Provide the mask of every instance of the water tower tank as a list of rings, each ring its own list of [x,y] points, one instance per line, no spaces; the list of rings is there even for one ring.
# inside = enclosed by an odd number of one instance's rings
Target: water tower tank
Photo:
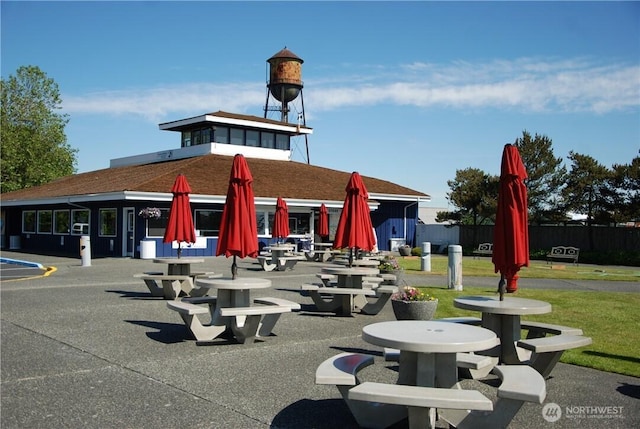
[[[298,97],[303,86],[301,76],[301,66],[304,61],[285,47],[266,61],[270,64],[270,79],[268,87],[270,92],[274,98],[284,104],[288,103]]]

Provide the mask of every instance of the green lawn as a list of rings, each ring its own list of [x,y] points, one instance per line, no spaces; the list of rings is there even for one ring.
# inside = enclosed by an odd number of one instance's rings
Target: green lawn
[[[561,362],[638,377],[640,377],[640,359],[637,352],[637,346],[640,342],[640,293],[631,293],[565,290],[547,290],[518,288],[517,297],[536,299],[552,303],[553,311],[547,315],[527,316],[527,320],[543,321],[549,323],[581,328],[586,336],[592,337],[593,342],[590,346],[566,351],[562,357]],[[439,300],[436,318],[456,316],[478,316],[478,313],[459,309],[453,306],[453,298],[465,295],[495,295],[495,288],[477,287],[464,287],[464,291],[460,292],[430,284],[429,277],[435,275],[447,275],[447,257],[432,257],[430,273],[420,271],[420,258],[399,258],[399,264],[412,274],[424,274],[424,283],[415,285],[436,296]],[[532,261],[532,266],[521,271],[521,277],[541,278],[576,279],[586,280],[595,279],[640,281],[640,270],[622,267],[572,266],[565,264],[563,269],[552,269],[544,262]],[[463,275],[472,276],[496,276],[489,258],[477,259],[463,258]]]

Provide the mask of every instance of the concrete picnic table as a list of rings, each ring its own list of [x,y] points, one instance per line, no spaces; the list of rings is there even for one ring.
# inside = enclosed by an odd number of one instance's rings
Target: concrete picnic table
[[[378,268],[362,267],[354,267],[340,266],[336,264],[335,266],[327,266],[321,268],[321,272],[325,274],[337,275],[337,286],[342,287],[362,289],[363,287],[363,277],[370,276],[376,276],[379,272]]]
[[[499,357],[500,363],[511,364],[520,364],[521,360],[517,352],[516,343],[521,337],[521,316],[526,315],[551,313],[552,305],[544,301],[506,296],[502,302],[496,296],[464,296],[454,299],[454,307],[462,309],[482,312],[482,326],[496,333],[500,341],[500,347],[483,353],[492,356]]]
[[[157,258],[152,261],[155,263],[167,264],[168,268],[167,273],[169,275],[191,275],[191,264],[202,263],[205,261],[201,258],[192,258],[188,257],[180,258],[175,258]]]
[[[497,345],[499,341],[494,331],[480,327],[455,323],[432,321],[402,320],[381,322],[368,325],[362,329],[362,337],[364,341],[376,345],[400,350],[399,371],[398,384],[432,387],[452,388],[458,383],[456,352],[475,352],[489,349]]]

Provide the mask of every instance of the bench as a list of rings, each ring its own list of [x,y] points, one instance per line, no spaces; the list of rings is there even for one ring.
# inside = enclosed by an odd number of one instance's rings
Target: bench
[[[547,334],[556,335],[583,335],[582,329],[564,326],[531,321],[521,321],[521,329],[528,330],[526,339],[541,338],[547,336]]]
[[[263,270],[269,272],[274,270],[277,266],[276,264],[271,263],[272,259],[271,255],[265,256],[266,255],[261,255],[257,257],[258,263],[262,266]]]
[[[271,305],[289,307],[291,311],[298,311],[302,308],[300,304],[289,300],[272,297],[262,297],[260,298],[254,298],[253,302],[256,304],[265,305]],[[275,325],[282,313],[266,314],[262,319],[258,329],[258,336],[263,337],[270,336]]]
[[[162,287],[155,279],[148,278],[150,279],[144,279],[144,283],[148,288],[152,296],[159,297],[163,297],[164,295]],[[144,277],[153,276],[163,275],[163,272],[158,272],[153,271],[149,272],[145,272],[141,274],[136,274],[132,277],[136,278],[140,278]]]
[[[544,378],[532,367],[525,365],[498,365],[491,371],[502,380],[497,390],[497,398],[493,406],[493,411],[489,412],[480,410],[465,411],[448,409],[439,409],[440,417],[454,427],[460,429],[507,428],[525,402],[531,402],[541,405],[546,397],[546,386]]]
[[[166,299],[177,299],[181,294],[189,296],[193,292],[197,295],[204,295],[207,293],[207,289],[196,288],[194,285],[193,278],[188,275],[175,275],[154,274],[150,275],[141,275],[137,278],[141,278],[145,283],[154,296],[158,296],[159,291],[162,290],[162,296]],[[159,283],[163,286],[159,287],[158,283]]]
[[[305,258],[309,261],[326,262],[331,256],[333,251],[329,250],[314,250],[312,251],[308,251],[304,252],[304,254]]]
[[[198,317],[199,314],[211,314],[209,309],[201,305],[197,305],[196,303],[181,300],[179,301],[171,301],[167,302],[167,307],[170,309],[178,312],[187,327],[193,336],[198,341],[210,341],[221,335],[227,327],[223,326],[207,325],[202,323],[202,322]]]
[[[393,285],[397,284],[397,279],[396,275],[389,273],[379,273],[378,276],[379,277],[383,279],[383,281],[381,284],[389,285]]]
[[[322,282],[325,286],[335,285],[337,282],[337,275],[320,273],[315,274]]]
[[[259,305],[261,306],[239,307],[227,307],[219,308],[215,311],[222,317],[228,317],[231,319],[229,326],[235,337],[239,343],[244,343],[253,339],[257,336],[263,316],[277,314],[278,316],[282,313],[291,312],[291,306],[269,305]]]
[[[365,382],[350,389],[348,393],[349,399],[355,401],[365,401],[369,403],[378,403],[404,406],[408,408],[409,428],[434,428],[436,420],[436,408],[442,408],[452,410],[476,410],[489,411],[493,410],[493,402],[479,391],[475,390],[464,390],[456,388],[441,388],[391,384],[372,382]]]
[[[288,269],[293,270],[298,261],[302,260],[302,256],[284,256],[279,258],[278,259],[278,264],[277,269],[280,271],[284,271]]]
[[[311,284],[303,284],[300,291],[308,291],[309,295],[313,300],[316,307],[319,311],[333,312],[339,315],[345,316],[350,315],[355,309],[354,298],[360,296],[376,296],[376,292],[372,289],[366,288],[362,289],[335,287],[328,287]],[[324,298],[329,296],[329,301]]]
[[[499,358],[471,353],[460,352],[456,354],[456,363],[459,370],[459,374],[460,378],[465,378],[478,379],[485,378],[498,363],[498,359]],[[400,352],[398,349],[388,348],[384,348],[383,355],[386,361],[399,361]]]
[[[335,385],[358,423],[362,427],[387,427],[406,417],[406,411],[401,407],[379,404],[375,405],[349,399],[349,389],[360,384],[358,372],[374,363],[374,357],[370,355],[344,352],[331,357],[322,362],[316,370],[315,379],[316,384],[325,385]]]
[[[480,326],[482,321],[480,318],[471,316],[464,316],[460,317],[451,317],[436,319],[434,320],[439,321],[457,323],[467,324],[469,325]]]
[[[577,265],[578,261],[579,253],[580,249],[575,247],[567,246],[555,246],[551,248],[551,251],[546,255],[547,259],[547,262],[552,264],[554,260],[566,261],[570,261]]]
[[[362,278],[362,282],[363,286],[375,288],[381,285],[384,281],[384,279],[380,277],[372,277],[366,276]]]
[[[480,243],[477,249],[473,250],[473,255],[474,259],[480,256],[492,256],[493,250],[492,251],[493,245],[492,243]]]
[[[517,341],[517,346],[532,352],[528,364],[541,374],[545,378],[549,376],[555,366],[560,359],[565,350],[582,347],[592,344],[592,338],[578,335],[561,334],[546,337],[527,339]]]

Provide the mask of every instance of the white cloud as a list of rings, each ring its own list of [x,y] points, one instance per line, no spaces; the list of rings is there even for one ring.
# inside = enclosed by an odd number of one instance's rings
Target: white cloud
[[[533,112],[537,111],[558,112],[585,112],[598,114],[638,107],[640,103],[640,66],[625,64],[604,64],[582,58],[554,60],[531,58],[511,60],[499,60],[483,63],[460,61],[449,64],[413,63],[393,68],[392,74],[389,67],[366,67],[367,73],[360,76],[349,75],[341,79],[334,73],[331,79],[307,80],[304,94],[306,103],[313,106],[316,111],[336,110],[346,106],[393,105],[412,105],[418,107],[446,107],[460,109],[496,108]],[[197,83],[136,90],[122,90],[76,95],[63,95],[65,112],[75,114],[138,115],[155,122],[182,115],[196,115],[217,110],[224,110],[241,113],[264,104],[266,96],[265,84],[237,83]]]

